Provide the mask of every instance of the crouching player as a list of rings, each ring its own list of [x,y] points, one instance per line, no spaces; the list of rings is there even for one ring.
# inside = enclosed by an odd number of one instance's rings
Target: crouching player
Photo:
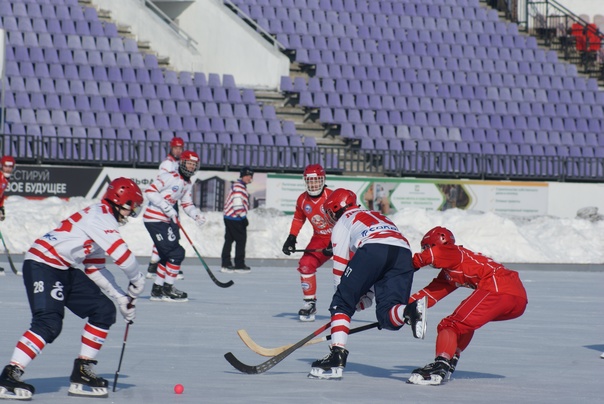
[[[455,244],[455,237],[451,231],[443,227],[435,227],[426,233],[421,242],[422,252],[413,255],[413,266],[418,269],[425,266],[430,266],[441,269],[440,273],[426,286],[411,297],[411,301],[428,297],[428,307],[432,306],[459,287],[467,287],[475,290],[471,295],[464,299],[451,315],[444,318],[437,327],[436,356],[434,362],[413,371],[407,383],[423,385],[438,385],[449,379],[457,364],[461,353],[469,344],[476,330],[491,321],[502,321],[517,318],[523,314],[528,302],[526,292],[517,272],[511,270],[485,256]]]
[[[24,257],[23,278],[32,314],[31,326],[22,336],[15,347],[9,364],[5,366],[0,376],[0,399],[30,400],[35,391],[35,387],[20,380],[26,366],[41,353],[45,346],[53,342],[61,332],[65,307],[82,319],[88,319],[81,336],[80,355],[75,359],[70,381],[69,395],[107,397],[107,380],[94,374],[93,366],[97,364],[95,358],[107,337],[109,329],[116,321],[116,307],[102,291],[116,300],[121,314],[130,323],[135,317],[135,301],[144,288],[145,276],[140,272],[138,263],[119,233],[119,226],[126,223],[128,217],[137,215],[143,202],[142,192],[131,179],[119,178],[110,183],[102,201],[75,213],[61,222],[60,226],[36,240]],[[127,276],[129,283],[126,293],[117,285],[113,276],[105,267],[105,252],[109,255]],[[85,273],[74,266],[84,264]]]

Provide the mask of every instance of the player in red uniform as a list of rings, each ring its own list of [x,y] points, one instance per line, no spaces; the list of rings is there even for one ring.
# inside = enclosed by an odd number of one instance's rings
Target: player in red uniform
[[[283,246],[282,252],[288,256],[294,251],[298,235],[306,220],[310,222],[313,227],[313,235],[305,250],[315,250],[317,252],[305,252],[299,261],[298,270],[300,272],[304,303],[298,314],[301,321],[314,321],[316,310],[316,269],[329,260],[332,255],[330,245],[331,234],[333,225],[326,218],[323,205],[333,191],[325,186],[325,172],[322,166],[318,164],[312,164],[305,168],[303,175],[306,191],[299,196],[296,203],[296,208],[292,222],[289,235]]]
[[[6,198],[5,192],[8,187],[10,177],[14,169],[16,164],[15,159],[11,156],[3,156],[0,160],[1,169],[0,174],[0,221],[4,221],[6,216],[5,211],[4,203]],[[4,274],[4,268],[0,267],[0,276]]]
[[[455,244],[455,237],[451,231],[443,227],[435,227],[426,233],[421,242],[422,252],[413,255],[413,266],[417,269],[429,265],[442,270],[426,287],[411,296],[410,302],[427,296],[429,308],[459,287],[467,287],[475,290],[455,310],[452,314],[444,318],[437,327],[436,352],[435,362],[414,370],[408,382],[413,384],[428,385],[437,385],[448,379],[455,369],[461,352],[469,345],[475,330],[492,321],[510,320],[521,316],[524,312],[528,301],[526,292],[517,272],[511,270],[485,256]]]

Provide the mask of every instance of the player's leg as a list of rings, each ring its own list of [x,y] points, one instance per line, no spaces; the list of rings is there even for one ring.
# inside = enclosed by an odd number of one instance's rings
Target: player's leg
[[[69,272],[71,279],[71,290],[66,299],[66,307],[79,317],[88,320],[82,332],[80,353],[75,360],[70,379],[71,384],[68,393],[73,396],[108,397],[107,391],[108,381],[94,373],[93,366],[97,364],[96,358],[106,339],[110,328],[116,322],[116,309],[114,303],[100,291],[99,287],[81,271],[73,268]]]
[[[21,336],[14,349],[10,362],[3,370],[0,376],[0,398],[30,399],[36,390],[33,386],[22,381],[21,377],[25,369],[42,351],[47,344],[53,342],[58,336],[62,329],[62,320],[64,316],[65,295],[70,287],[67,271],[62,271],[34,261],[26,260],[23,265],[23,279],[31,310],[33,314],[30,328]]]
[[[231,255],[232,245],[235,240],[233,233],[232,226],[232,220],[224,219],[225,228],[225,232],[223,248],[221,254],[221,258],[222,266],[221,272],[225,272],[227,273],[234,272],[232,263],[231,259]]]

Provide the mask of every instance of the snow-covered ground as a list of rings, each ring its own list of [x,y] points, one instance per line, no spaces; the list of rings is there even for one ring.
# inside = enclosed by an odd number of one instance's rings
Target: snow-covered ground
[[[604,221],[591,221],[584,219],[562,219],[550,217],[520,218],[508,218],[489,213],[479,213],[454,209],[443,212],[418,209],[403,209],[391,217],[410,242],[413,251],[418,251],[420,240],[427,231],[435,226],[446,226],[455,233],[458,243],[487,255],[498,261],[508,263],[545,263],[604,264]],[[57,226],[59,222],[74,212],[95,202],[81,198],[73,198],[69,201],[56,198],[33,200],[12,196],[6,202],[7,219],[0,223],[0,228],[11,253],[24,253],[35,239]],[[280,251],[289,231],[292,217],[275,210],[255,209],[249,215],[247,258],[288,258]],[[208,212],[208,221],[201,229],[185,215],[182,219],[183,225],[203,257],[219,257],[224,239],[224,226],[221,212]],[[150,256],[152,242],[142,222],[142,218],[138,216],[120,230],[135,255]],[[298,247],[303,248],[311,235],[311,227],[306,223],[299,237]],[[190,258],[196,254],[184,238],[182,242]]]

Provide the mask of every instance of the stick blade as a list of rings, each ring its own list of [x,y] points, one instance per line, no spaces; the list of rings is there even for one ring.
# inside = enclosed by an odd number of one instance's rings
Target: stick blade
[[[243,373],[250,374],[256,374],[260,373],[258,367],[254,366],[247,365],[238,360],[231,352],[227,352],[224,356],[227,361],[236,369]]]

